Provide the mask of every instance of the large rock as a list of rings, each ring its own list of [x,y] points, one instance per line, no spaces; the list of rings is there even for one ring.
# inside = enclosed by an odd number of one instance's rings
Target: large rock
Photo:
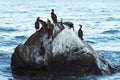
[[[75,33],[72,29],[68,29],[60,30],[58,26],[56,25],[55,24],[54,35],[54,39],[50,38],[49,40],[48,37],[48,31],[43,29],[40,29],[42,30],[36,32],[28,38],[28,39],[24,44],[18,45],[15,49],[14,53],[13,53],[11,61],[11,65],[13,73],[29,73],[38,71],[37,73],[41,71],[43,72],[38,74],[44,74],[44,72],[50,73],[67,74],[93,74],[97,75],[106,74],[110,74],[114,72],[115,71],[114,67],[105,60],[104,57],[96,53],[91,46],[86,43],[86,42],[81,40]]]

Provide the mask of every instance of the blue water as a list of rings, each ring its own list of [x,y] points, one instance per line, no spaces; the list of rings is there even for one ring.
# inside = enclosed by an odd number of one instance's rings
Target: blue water
[[[120,78],[120,73],[119,71],[111,75],[101,76],[96,76],[92,75],[86,76],[88,75],[80,76],[63,76],[55,77],[50,75],[50,76],[35,77],[35,76],[29,77],[31,76],[25,76],[13,75],[10,68],[11,58],[11,56],[14,51],[14,49],[18,44],[22,44],[26,41],[29,36],[35,32],[34,26],[34,22],[39,15],[43,20],[47,20],[48,17],[51,21],[50,15],[51,9],[54,8],[59,20],[60,22],[60,18],[63,18],[63,21],[70,21],[74,23],[76,33],[76,35],[79,28],[78,24],[82,24],[83,25],[84,39],[86,41],[100,54],[104,55],[105,58],[114,65],[117,66],[118,70],[120,70],[120,1],[118,0],[0,0],[0,80],[16,79],[19,80],[23,79],[26,80],[32,79],[53,80],[82,80],[97,80],[95,79],[102,80],[119,80]]]

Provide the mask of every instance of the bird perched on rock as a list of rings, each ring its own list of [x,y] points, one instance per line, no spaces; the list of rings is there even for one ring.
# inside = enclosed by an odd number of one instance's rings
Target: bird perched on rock
[[[63,24],[68,26],[70,30],[72,27],[74,32],[74,24],[71,22],[64,22]]]
[[[81,24],[79,25],[80,27],[78,31],[78,35],[81,40],[83,40],[83,32],[81,28],[82,28],[82,25]]]
[[[57,17],[55,13],[54,14],[54,9],[52,9],[51,16],[52,19],[55,24],[57,23]]]
[[[51,36],[53,40],[53,33],[54,25],[52,24],[51,23],[49,19],[48,18],[47,23],[48,27],[47,25],[48,31],[48,40]]]
[[[65,29],[64,25],[63,24],[63,20],[64,19],[60,18],[62,20],[58,23],[60,23],[61,30]]]
[[[39,22],[39,18],[41,17],[37,17],[35,24],[35,28],[37,32],[38,31],[40,27]]]

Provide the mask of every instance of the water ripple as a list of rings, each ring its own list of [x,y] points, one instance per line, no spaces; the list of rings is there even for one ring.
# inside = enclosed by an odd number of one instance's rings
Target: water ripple
[[[25,36],[15,36],[15,38],[20,39],[27,39],[27,37]]]
[[[0,32],[10,32],[17,31],[17,29],[12,28],[8,28],[0,27]]]
[[[110,17],[109,17],[104,20],[106,21],[120,21],[120,18]]]
[[[102,32],[102,34],[114,34],[119,32],[119,30],[110,30]]]

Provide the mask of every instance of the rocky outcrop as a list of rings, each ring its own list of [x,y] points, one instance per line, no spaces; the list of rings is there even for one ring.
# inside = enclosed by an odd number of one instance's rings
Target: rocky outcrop
[[[41,70],[43,72],[39,74],[44,74],[44,72],[50,73],[64,74],[93,74],[97,75],[106,74],[110,74],[114,72],[115,70],[114,66],[113,66],[106,61],[103,56],[100,55],[95,52],[93,48],[84,41],[80,39],[79,38],[72,29],[66,29],[62,30],[57,26],[59,25],[54,25],[54,39],[50,38],[48,40],[48,31],[42,28],[38,31],[31,35],[25,43],[17,46],[15,49],[14,53],[12,55],[11,62],[11,66],[13,73],[20,73],[23,71],[25,72],[23,73],[28,73],[32,72],[29,70],[35,71],[35,74],[37,70],[38,71],[37,75]]]

